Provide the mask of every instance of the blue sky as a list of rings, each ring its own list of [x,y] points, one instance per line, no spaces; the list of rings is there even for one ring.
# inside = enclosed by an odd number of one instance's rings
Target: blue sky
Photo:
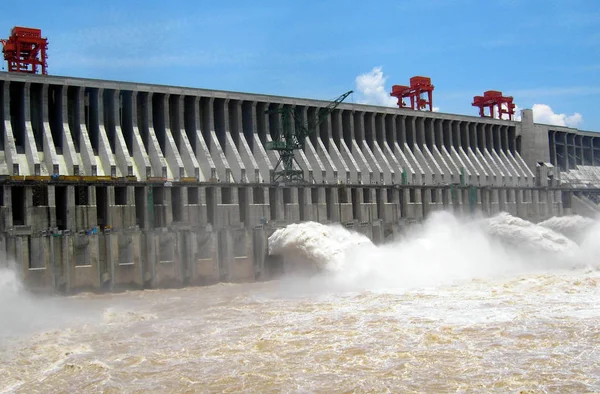
[[[466,0],[304,1],[126,1],[52,1],[29,0],[26,7],[16,7],[0,14],[0,33],[6,36],[13,25],[39,27],[49,40],[49,70],[50,74],[144,82],[324,99],[332,99],[350,89],[357,90],[357,77],[375,93],[358,92],[347,100],[358,102],[384,103],[392,84],[406,84],[412,75],[430,76],[435,86],[434,104],[443,112],[477,115],[477,109],[470,105],[473,96],[488,90],[499,90],[514,97],[519,108],[530,108],[537,104],[538,121],[574,124],[581,129],[600,131],[600,0],[504,0],[496,1]]]

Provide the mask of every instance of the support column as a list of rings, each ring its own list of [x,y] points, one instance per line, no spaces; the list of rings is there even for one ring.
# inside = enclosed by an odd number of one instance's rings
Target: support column
[[[100,89],[91,91],[89,95],[96,94],[95,100],[90,99],[90,111],[97,111],[97,125],[90,125],[90,127],[95,127],[98,134],[98,150],[102,165],[104,170],[104,174],[114,177],[117,177],[117,168],[113,153],[106,132],[104,116],[104,91],[101,87]],[[95,109],[91,104],[94,100],[97,105],[96,105]]]
[[[3,133],[5,154],[5,158],[7,166],[7,174],[12,175],[19,175],[21,171],[15,140],[15,137],[13,133],[11,120],[10,85],[10,81],[0,81],[0,86],[2,89],[2,105],[0,109],[0,118],[3,123]]]
[[[138,92],[134,91],[129,95],[124,95],[123,98],[124,102],[123,103],[124,107],[129,105],[132,111],[124,111],[124,116],[131,116],[129,122],[131,125],[131,130],[125,130],[126,133],[132,133],[131,139],[132,141],[132,152],[133,160],[137,168],[137,175],[140,180],[145,181],[152,176],[152,165],[141,136],[138,121]],[[143,111],[139,115],[143,115]]]
[[[61,171],[49,121],[49,113],[48,84],[43,84],[41,90],[41,103],[34,103],[38,108],[41,114],[41,118],[39,124],[39,132],[43,134],[43,148],[45,164],[49,174],[60,174]],[[67,169],[62,169],[62,173],[69,174]]]
[[[85,116],[85,103],[86,99],[85,92],[85,88],[81,87],[74,87],[77,91],[76,102],[76,114],[77,118],[74,123],[74,127],[78,127],[77,135],[79,135],[80,156],[81,156],[84,167],[84,174],[90,176],[98,176],[98,171],[96,157],[90,140],[88,127]]]
[[[22,95],[23,99],[22,103],[17,104],[22,106],[24,110],[24,124],[20,125],[23,128],[25,136],[25,152],[29,167],[29,174],[38,176],[42,175],[42,168],[38,153],[38,151],[32,126],[31,109],[31,83],[27,82],[23,85]]]
[[[79,156],[77,153],[72,137],[68,120],[69,120],[68,107],[68,85],[63,85],[59,87],[61,93],[55,98],[60,101],[59,103],[60,111],[59,111],[61,118],[57,123],[62,127],[61,134],[62,132],[62,153],[67,167],[66,172],[73,175],[79,175],[83,173],[83,168],[80,163]]]

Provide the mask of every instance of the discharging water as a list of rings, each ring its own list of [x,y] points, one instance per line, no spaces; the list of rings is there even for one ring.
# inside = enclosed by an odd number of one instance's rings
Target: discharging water
[[[306,269],[272,282],[248,284],[229,284],[172,290],[150,290],[102,295],[83,294],[70,297],[36,298],[21,288],[13,270],[0,271],[0,392],[278,392],[520,392],[600,392],[600,246],[600,223],[575,217],[561,218],[535,225],[506,214],[465,222],[445,213],[436,214],[413,233],[385,246],[375,246],[366,238],[339,227],[308,223],[288,226],[272,235],[270,246],[273,252],[284,254],[296,264]]]

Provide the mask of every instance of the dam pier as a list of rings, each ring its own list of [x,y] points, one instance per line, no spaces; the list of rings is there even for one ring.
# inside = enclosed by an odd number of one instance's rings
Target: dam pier
[[[276,109],[293,107],[305,120],[314,117],[328,102],[307,99],[146,84],[3,72],[0,76],[0,247],[3,262],[17,267],[27,288],[39,291],[73,292],[166,287],[269,279],[281,273],[281,262],[268,254],[268,236],[279,227],[302,221],[339,223],[380,243],[438,210],[491,215],[503,211],[534,222],[569,213],[595,217],[600,210],[600,133],[534,123],[532,110],[523,110],[519,121],[347,103],[338,105],[308,138],[295,156],[307,182],[299,183],[271,182],[279,154],[264,147],[276,138],[283,122]]]

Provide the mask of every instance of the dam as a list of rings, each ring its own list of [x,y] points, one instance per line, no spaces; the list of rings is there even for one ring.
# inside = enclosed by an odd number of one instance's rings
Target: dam
[[[211,284],[219,282],[244,282],[271,278],[281,272],[281,263],[268,255],[268,236],[279,227],[302,221],[339,224],[368,236],[377,245],[438,210],[450,210],[460,214],[491,215],[502,211],[535,222],[566,214],[597,216],[600,186],[600,134],[565,127],[535,124],[532,110],[523,110],[520,121],[504,120],[347,103],[341,103],[308,139],[296,158],[308,181],[301,184],[271,183],[278,153],[264,149],[281,127],[282,119],[272,110],[294,107],[306,120],[329,103],[317,100],[147,84],[0,72],[0,184],[0,252],[3,260],[18,267],[24,282],[31,290],[73,292]]]

